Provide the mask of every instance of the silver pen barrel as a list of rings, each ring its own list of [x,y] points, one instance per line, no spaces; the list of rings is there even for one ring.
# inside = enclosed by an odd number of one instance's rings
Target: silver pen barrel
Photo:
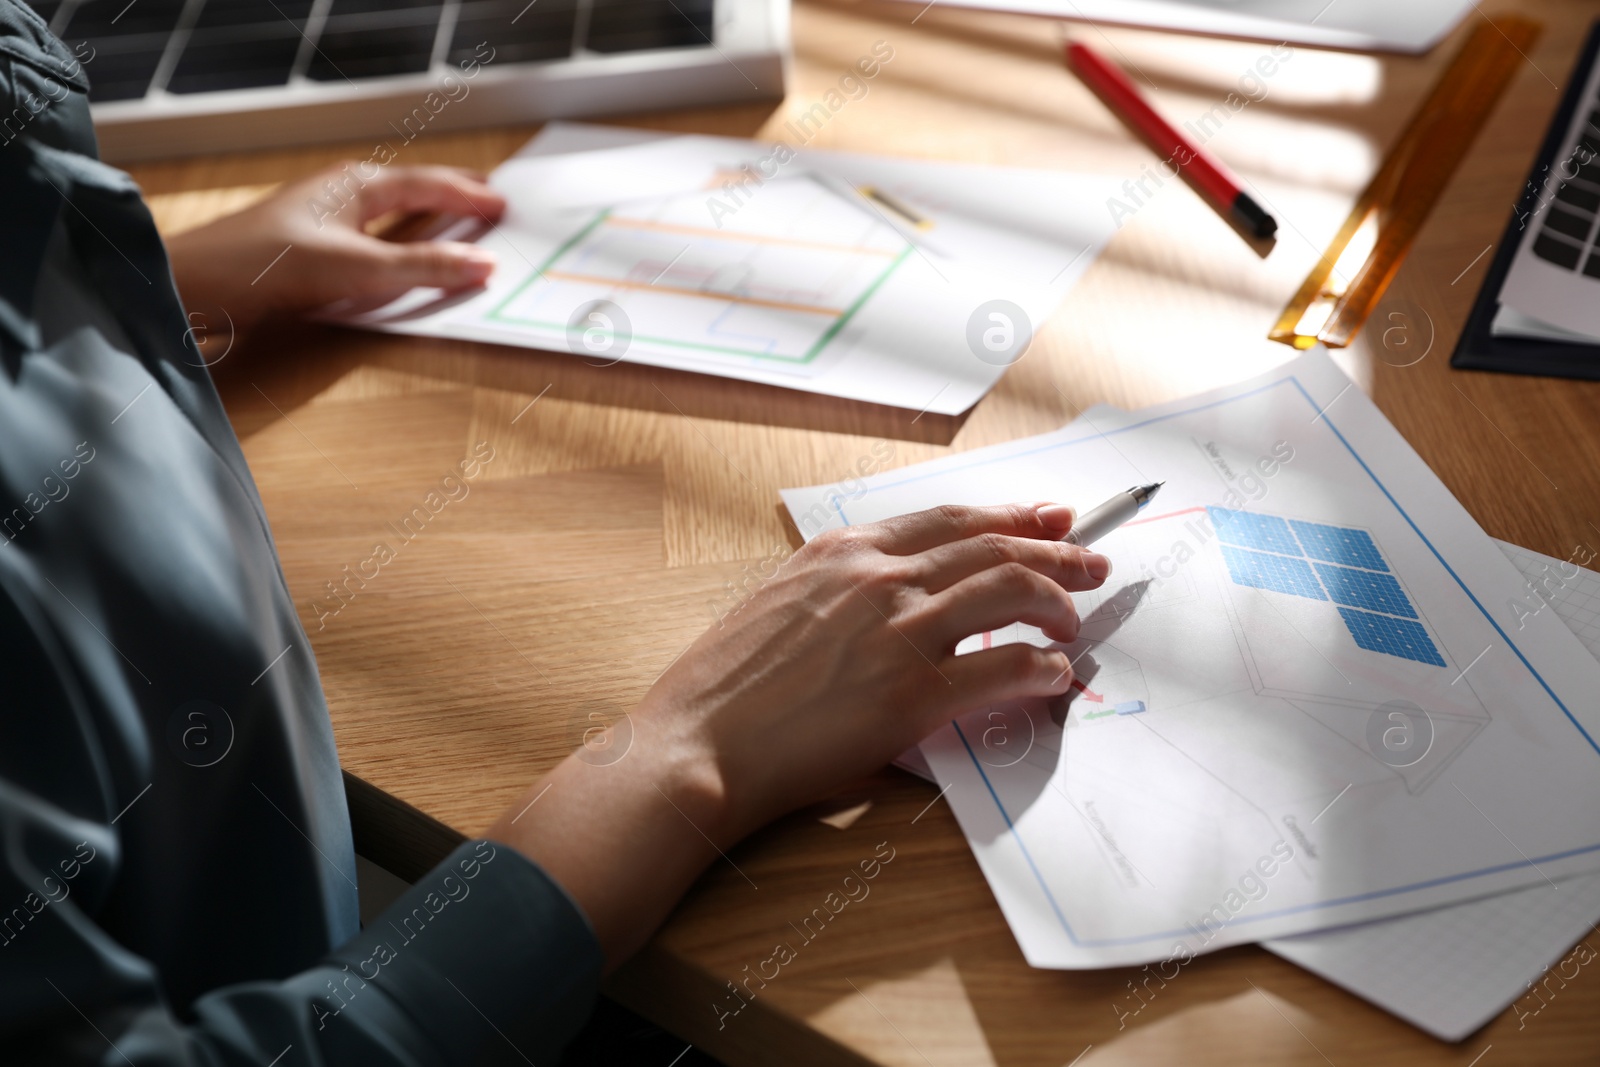
[[[1064,540],[1081,547],[1087,547],[1133,518],[1164,483],[1136,486],[1116,495],[1078,518]]]

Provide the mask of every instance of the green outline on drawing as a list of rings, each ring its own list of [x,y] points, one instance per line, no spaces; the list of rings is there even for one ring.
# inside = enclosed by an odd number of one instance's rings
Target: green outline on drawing
[[[497,306],[485,314],[485,318],[508,322],[521,322],[525,321],[502,316],[501,312],[508,304],[522,294],[525,290],[544,276],[544,272],[557,260],[604,221],[610,215],[610,208],[604,208],[594,218],[554,251],[534,272]],[[565,324],[560,328],[565,329]]]
[[[841,313],[809,350],[801,357],[776,356],[765,353],[667,338],[640,336],[633,338],[649,343],[800,365],[805,365],[814,360],[908,256],[915,249],[908,242],[905,247],[847,309]],[[543,277],[546,270],[604,221],[611,214],[609,208],[601,211],[587,224],[559,247],[522,283],[498,305],[485,314],[484,319],[565,332],[568,324],[516,318],[501,314],[505,307]]]

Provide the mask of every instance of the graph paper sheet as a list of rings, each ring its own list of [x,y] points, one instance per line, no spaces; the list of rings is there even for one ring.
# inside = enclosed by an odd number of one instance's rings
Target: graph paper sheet
[[[1155,505],[1100,543],[1117,567],[1104,589],[1077,597],[1084,631],[1066,650],[1077,661],[1077,687],[1066,705],[982,708],[921,744],[1030,964],[1066,968],[1142,963],[1425,910],[1600,868],[1600,724],[1590,695],[1600,690],[1600,666],[1552,611],[1518,614],[1524,580],[1366,398],[1318,351],[1251,381],[1136,413],[1094,411],[1091,423],[838,486],[786,491],[783,497],[803,534],[946,504],[1056,498],[1088,505],[1132,484],[1167,479]],[[1019,625],[964,641],[961,652],[1018,640],[1049,644],[1037,630]]]
[[[471,240],[497,254],[497,267],[485,290],[457,295],[418,289],[379,309],[350,309],[327,316],[349,326],[571,352],[596,366],[633,362],[706,373],[909,409],[956,415],[970,407],[998,381],[1115,230],[1107,211],[1108,179],[1068,173],[898,160],[703,136],[640,139],[628,130],[609,137],[555,123],[490,177],[510,205],[500,223],[484,233],[478,220],[466,220],[436,237]]]
[[[1522,997],[1518,1015],[1535,1013],[1573,972],[1577,960],[1562,965],[1571,947],[1600,921],[1600,874],[1564,876],[1529,888],[1413,915],[1309,935],[1265,941],[1263,947],[1318,974],[1445,1040],[1462,1039]],[[1600,574],[1505,542],[1496,542],[1529,583],[1528,606],[1554,612],[1598,659],[1600,655]],[[1528,992],[1530,985],[1554,967],[1543,993]],[[1593,556],[1587,548],[1577,558]]]

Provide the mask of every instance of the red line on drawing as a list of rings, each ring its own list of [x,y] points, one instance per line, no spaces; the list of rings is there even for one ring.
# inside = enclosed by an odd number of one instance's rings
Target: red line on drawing
[[[1098,694],[1091,690],[1079,679],[1074,677],[1071,684],[1082,692],[1086,700],[1098,703],[1103,703],[1104,699],[1102,695]]]
[[[1197,512],[1201,512],[1207,510],[1202,505],[1181,510],[1145,518],[1139,518],[1125,522],[1123,526],[1129,526],[1153,522]]]

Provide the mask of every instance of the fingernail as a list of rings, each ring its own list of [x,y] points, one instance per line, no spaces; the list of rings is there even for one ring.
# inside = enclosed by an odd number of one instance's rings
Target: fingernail
[[[1056,677],[1054,684],[1058,687],[1063,694],[1069,691],[1075,674],[1070,657],[1063,653],[1061,657],[1063,664],[1062,670]]]
[[[1098,581],[1103,580],[1111,573],[1112,565],[1110,559],[1103,554],[1087,552],[1082,555],[1083,563],[1088,574],[1091,578]]]
[[[460,270],[463,276],[473,280],[482,280],[487,278],[494,270],[497,260],[493,252],[482,249],[474,249],[464,255],[460,261]]]
[[[1076,510],[1068,505],[1054,504],[1042,505],[1036,509],[1036,514],[1045,527],[1052,530],[1063,532],[1070,529],[1076,517]]]

